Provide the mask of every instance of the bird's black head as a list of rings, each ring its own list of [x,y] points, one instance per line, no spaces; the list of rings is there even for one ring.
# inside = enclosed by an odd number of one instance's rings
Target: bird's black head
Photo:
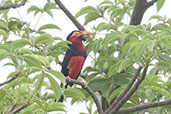
[[[85,41],[87,37],[89,37],[91,35],[91,33],[87,31],[78,31],[78,30],[75,30],[70,33],[69,35],[67,36],[67,39],[69,41],[73,40],[74,38],[75,40],[78,39],[78,40],[82,40]],[[75,38],[76,38],[76,39]]]

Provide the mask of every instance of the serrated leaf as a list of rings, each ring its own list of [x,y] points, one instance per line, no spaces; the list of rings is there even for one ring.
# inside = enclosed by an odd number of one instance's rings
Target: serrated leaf
[[[86,25],[90,22],[97,19],[97,18],[102,17],[97,13],[99,12],[97,12],[93,11],[95,12],[90,12],[86,15],[84,25]]]
[[[42,68],[42,66],[39,60],[34,57],[30,56],[23,56],[24,60],[29,66],[33,67]]]
[[[126,59],[122,60],[122,61],[119,66],[118,71],[118,72],[122,72],[121,71],[126,69],[128,67],[134,63],[135,62],[131,59]]]
[[[45,72],[45,76],[47,76],[50,82],[51,87],[54,93],[55,93],[56,98],[57,102],[60,97],[62,93],[61,87],[59,85],[53,77],[46,73]]]
[[[157,11],[158,13],[164,4],[165,0],[158,0],[156,6],[157,4]]]
[[[4,44],[0,44],[0,49],[2,49],[8,52],[11,52],[12,50],[9,46]]]
[[[31,42],[27,39],[19,39],[21,40],[16,40],[12,42],[12,47],[15,48],[24,47],[26,45],[31,45]]]
[[[40,31],[44,29],[56,29],[60,30],[60,29],[57,25],[53,24],[48,24],[41,26],[38,31]]]
[[[110,102],[116,97],[119,95],[120,95],[120,94],[123,90],[123,88],[119,88],[115,90],[114,90],[110,95],[108,99],[109,103]]]
[[[46,67],[50,66],[49,65],[49,63],[48,59],[47,59],[43,56],[37,55],[37,59]]]
[[[85,95],[81,92],[83,91],[78,90],[80,89],[68,87],[64,92],[64,94],[66,97],[70,97],[73,98],[77,100],[81,100],[85,99]]]
[[[35,12],[34,15],[35,15],[39,12],[41,12],[41,8],[40,10],[37,6],[33,5],[29,8],[28,7],[27,13],[34,12]]]
[[[50,36],[52,35],[47,34],[43,34],[40,36],[35,38],[35,40],[34,45],[44,43],[50,43],[54,41],[54,39]]]
[[[110,77],[116,73],[117,73],[117,69],[118,65],[117,64],[113,64],[110,68],[108,72],[108,76]]]
[[[84,7],[77,13],[76,13],[75,17],[77,18],[78,17],[89,12],[93,12],[91,11],[95,12],[97,10],[95,8],[91,6],[86,6],[88,7]]]
[[[60,72],[53,70],[47,70],[47,72],[55,76],[56,77],[65,85],[65,76]]]
[[[64,111],[65,112],[66,111],[64,107],[65,107],[63,103],[55,102],[51,103],[50,103],[47,108],[48,113],[49,112],[54,111]]]
[[[99,90],[100,90],[100,89],[104,83],[108,83],[110,81],[108,79],[102,78],[96,78],[98,79],[94,79],[89,82],[88,86],[95,92]]]
[[[152,16],[151,16],[149,20],[156,19],[159,21],[164,19],[159,15],[154,15]]]
[[[5,90],[1,89],[0,90],[0,102],[6,94]]]
[[[139,58],[145,50],[147,48],[149,40],[143,40],[145,41],[141,41],[138,45],[137,44],[135,50],[134,51],[137,58]]]
[[[37,92],[41,87],[44,80],[44,74],[42,73],[38,75],[38,77],[37,81],[35,85],[35,91]]]
[[[165,47],[170,48],[171,48],[171,43],[168,39],[164,38],[163,37],[160,41]]]
[[[8,36],[8,34],[5,30],[1,29],[0,30],[0,37],[2,35],[5,42],[7,40]]]

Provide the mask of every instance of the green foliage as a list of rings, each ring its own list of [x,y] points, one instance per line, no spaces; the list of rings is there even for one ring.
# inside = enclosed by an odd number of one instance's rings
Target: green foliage
[[[147,102],[152,102],[159,101],[171,98],[171,78],[169,77],[171,73],[171,26],[171,19],[157,15],[152,16],[149,20],[157,20],[158,24],[151,24],[135,26],[131,25],[127,25],[127,21],[125,17],[130,18],[133,8],[135,0],[105,0],[95,7],[91,6],[84,7],[74,16],[78,18],[85,15],[84,25],[89,26],[90,24],[93,32],[92,38],[89,38],[85,43],[87,52],[91,58],[92,64],[84,69],[83,74],[88,85],[95,93],[99,99],[103,96],[110,103],[122,92],[135,73],[138,65],[144,67],[148,62],[150,66],[145,79],[133,96],[122,107],[128,107],[143,104]],[[54,102],[55,98],[57,101],[63,93],[66,98],[72,98],[72,103],[85,101],[87,104],[87,110],[89,114],[97,114],[97,110],[92,109],[94,102],[89,94],[85,90],[81,89],[76,86],[65,89],[59,86],[60,82],[66,84],[64,75],[58,70],[54,64],[58,64],[59,60],[59,56],[63,55],[68,47],[68,41],[64,41],[58,36],[54,36],[48,33],[47,30],[55,29],[56,30],[61,30],[59,26],[52,23],[42,25],[36,29],[38,21],[33,28],[29,21],[28,22],[16,17],[11,17],[9,14],[10,10],[2,10],[0,13],[1,18],[0,21],[0,61],[4,62],[4,61],[8,60],[8,62],[4,64],[4,67],[9,66],[16,69],[8,74],[7,75],[7,80],[14,76],[17,72],[21,72],[19,76],[13,81],[5,85],[0,88],[0,113],[7,113],[16,102],[18,108],[29,101],[29,106],[25,108],[19,113],[28,114],[46,114],[53,111],[59,111],[66,112],[65,107],[63,103]],[[33,14],[35,19],[39,15],[41,19],[46,12],[53,19],[53,11],[59,9],[52,0],[48,0],[42,7],[33,5],[30,6],[27,10],[28,15]],[[170,106],[161,107],[163,108],[157,107],[146,111],[150,114],[156,113],[157,110],[160,113],[169,113]],[[159,0],[157,3],[157,12],[161,9],[165,1],[166,0]],[[12,0],[7,0],[2,4],[7,4],[12,3]],[[54,65],[53,69],[49,69],[50,65]],[[21,0],[16,0],[15,3],[21,2]],[[165,82],[163,79],[164,76]]]

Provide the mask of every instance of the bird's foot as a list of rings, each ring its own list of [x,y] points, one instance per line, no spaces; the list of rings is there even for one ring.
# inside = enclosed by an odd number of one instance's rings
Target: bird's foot
[[[86,82],[82,82],[83,84],[83,88],[87,88],[87,83]]]
[[[67,75],[66,80],[68,83],[72,81],[71,80],[70,76],[68,76]]]

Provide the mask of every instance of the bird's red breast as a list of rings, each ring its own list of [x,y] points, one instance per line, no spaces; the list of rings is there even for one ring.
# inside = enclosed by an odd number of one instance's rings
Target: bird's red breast
[[[73,56],[70,61],[68,65],[69,71],[70,69],[68,76],[69,76],[73,79],[77,79],[77,77],[81,70],[83,66],[85,59],[83,56]]]

